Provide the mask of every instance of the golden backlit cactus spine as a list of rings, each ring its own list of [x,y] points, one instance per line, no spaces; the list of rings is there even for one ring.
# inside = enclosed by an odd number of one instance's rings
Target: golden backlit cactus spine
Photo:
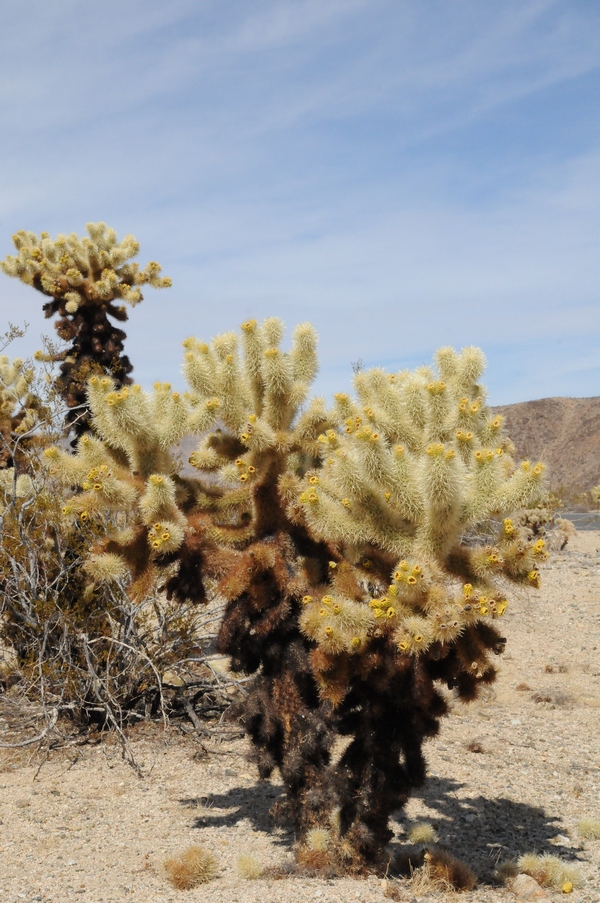
[[[141,285],[163,288],[171,285],[171,280],[161,276],[161,265],[152,261],[143,268],[131,261],[139,252],[139,243],[129,234],[119,243],[115,230],[101,223],[87,223],[88,237],[81,238],[74,233],[67,235],[59,234],[54,240],[44,231],[39,237],[33,232],[20,230],[12,237],[18,255],[8,255],[0,267],[7,275],[17,278],[51,298],[43,307],[46,317],[60,316],[55,326],[59,337],[70,344],[65,351],[50,356],[52,360],[62,361],[57,385],[70,410],[67,416],[67,424],[72,424],[77,437],[90,428],[86,400],[86,382],[93,374],[110,375],[119,389],[131,383],[132,364],[123,352],[125,332],[114,325],[108,317],[121,323],[127,320],[126,304],[134,306],[142,300]],[[40,352],[39,359],[49,358]]]

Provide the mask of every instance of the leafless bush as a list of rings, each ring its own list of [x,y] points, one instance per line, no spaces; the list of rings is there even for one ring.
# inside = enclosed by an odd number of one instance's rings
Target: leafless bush
[[[219,670],[211,655],[218,612],[198,605],[170,601],[154,586],[140,597],[130,598],[123,583],[94,581],[83,566],[86,554],[99,537],[116,528],[127,529],[125,514],[117,525],[108,512],[102,521],[64,516],[64,491],[39,461],[45,447],[62,440],[55,425],[64,421],[51,381],[37,375],[18,382],[13,371],[0,385],[3,402],[0,441],[4,466],[0,467],[0,694],[11,694],[13,709],[20,704],[23,724],[32,728],[8,738],[6,729],[0,733],[0,746],[20,746],[44,740],[51,734],[60,716],[68,716],[76,729],[91,725],[117,730],[126,747],[124,725],[147,718],[181,715],[192,721],[195,728],[210,733],[205,720],[221,717],[230,705],[232,692],[243,690],[242,682]]]

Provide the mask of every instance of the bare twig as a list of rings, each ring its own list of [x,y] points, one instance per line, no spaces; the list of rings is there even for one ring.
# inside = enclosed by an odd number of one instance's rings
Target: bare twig
[[[0,743],[0,748],[11,749],[21,748],[40,742],[45,739],[55,726],[58,718],[58,707],[51,710],[49,722],[44,730],[39,734],[32,738],[16,743],[4,744],[6,743]]]

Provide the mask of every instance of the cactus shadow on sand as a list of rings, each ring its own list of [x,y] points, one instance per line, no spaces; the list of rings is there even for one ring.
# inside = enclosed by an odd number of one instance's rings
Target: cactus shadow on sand
[[[414,793],[428,808],[427,818],[435,824],[441,844],[473,868],[482,883],[492,881],[496,863],[517,859],[525,853],[550,854],[569,860],[577,860],[577,850],[550,840],[565,832],[559,817],[547,813],[543,808],[526,804],[504,797],[487,797],[483,795],[467,798],[458,797],[465,785],[452,779],[432,776],[423,789]],[[401,825],[408,821],[404,813],[398,813],[396,817]]]
[[[198,828],[210,827],[214,828],[231,827],[247,820],[254,830],[273,834],[273,842],[279,845],[290,846],[293,842],[293,833],[284,829],[273,833],[275,828],[279,828],[280,820],[275,813],[285,802],[285,795],[282,787],[266,782],[261,782],[251,787],[235,787],[223,793],[213,793],[198,797],[181,799],[180,803],[189,808],[201,808],[201,813],[194,819],[193,827]]]
[[[428,808],[427,819],[435,824],[441,845],[470,866],[476,873],[482,883],[494,883],[494,871],[498,863],[516,859],[528,852],[557,855],[566,860],[578,860],[577,851],[551,840],[564,831],[559,817],[548,814],[541,808],[502,797],[487,798],[483,795],[467,798],[458,797],[465,785],[452,779],[432,776],[423,789],[414,794]],[[198,829],[232,827],[246,820],[256,831],[272,832],[280,821],[272,812],[285,803],[284,789],[265,781],[250,787],[234,787],[224,793],[216,793],[179,800],[180,804],[189,808],[201,808],[203,812],[194,819],[193,826]],[[295,839],[292,832],[278,830],[272,837],[276,845],[291,848]],[[400,829],[407,828],[411,820],[402,810],[393,819]],[[391,845],[396,848],[403,843],[400,839]]]

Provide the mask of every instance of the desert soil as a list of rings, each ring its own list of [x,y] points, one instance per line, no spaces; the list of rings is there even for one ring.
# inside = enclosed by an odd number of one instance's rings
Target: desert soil
[[[385,903],[381,878],[330,880],[291,874],[280,879],[243,880],[235,870],[238,855],[252,853],[263,866],[292,866],[294,837],[273,822],[269,811],[281,794],[279,783],[259,783],[247,760],[245,740],[224,741],[205,755],[197,742],[176,729],[147,725],[130,734],[132,748],[145,773],[141,778],[122,760],[118,744],[111,741],[45,753],[35,750],[0,750],[0,903],[36,901],[108,903],[201,900],[205,903],[333,903],[341,900]],[[466,707],[456,702],[438,737],[428,743],[429,781],[394,823],[399,842],[415,822],[425,819],[434,824],[442,844],[476,870],[481,882],[474,891],[460,895],[466,903],[498,903],[516,898],[508,888],[494,885],[495,864],[531,851],[548,852],[578,863],[584,882],[567,899],[581,903],[600,902],[600,841],[581,840],[576,826],[582,818],[600,818],[600,532],[583,532],[574,537],[563,552],[554,553],[544,569],[542,591],[515,598],[505,618],[507,649],[500,661],[499,680],[485,697]],[[218,877],[193,891],[176,891],[162,872],[163,859],[193,843],[205,845],[218,858]],[[393,886],[402,901],[445,900],[452,895],[421,891],[406,880]],[[0,741],[9,738],[0,721]],[[562,895],[549,891],[550,900]]]

